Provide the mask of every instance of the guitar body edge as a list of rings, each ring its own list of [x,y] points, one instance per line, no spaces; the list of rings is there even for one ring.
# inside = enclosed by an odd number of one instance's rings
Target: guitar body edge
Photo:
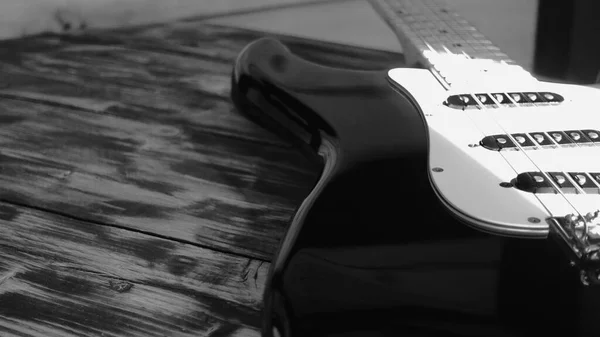
[[[271,39],[259,39],[243,50],[235,65],[232,81],[232,98],[238,110],[269,130],[299,145],[321,168],[321,177],[295,214],[272,265],[264,296],[263,336],[352,336],[523,336],[552,332],[574,335],[580,327],[583,291],[578,278],[551,240],[531,240],[501,237],[475,230],[457,221],[440,201],[431,187],[428,171],[428,143],[426,126],[418,106],[389,83],[385,71],[373,72],[328,68],[298,58],[279,42]]]

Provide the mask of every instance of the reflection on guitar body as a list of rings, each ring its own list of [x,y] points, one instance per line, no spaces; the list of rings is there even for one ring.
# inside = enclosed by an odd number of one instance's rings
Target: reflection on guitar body
[[[593,88],[538,81],[448,8],[432,0],[372,0],[374,7],[399,36],[409,63],[420,67],[368,72],[324,67],[299,58],[274,39],[261,39],[248,46],[238,57],[232,79],[232,98],[238,109],[261,125],[302,147],[310,158],[323,165],[321,177],[294,216],[273,264],[265,296],[264,335],[301,336],[523,336],[553,332],[574,336],[595,334],[590,318],[598,313],[600,256],[600,120],[595,112],[600,92]]]

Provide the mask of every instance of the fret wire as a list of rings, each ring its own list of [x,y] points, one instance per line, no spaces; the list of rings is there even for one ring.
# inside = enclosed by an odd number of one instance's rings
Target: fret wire
[[[402,0],[397,0],[395,8],[390,5],[390,0],[370,0],[371,3],[378,2],[381,8],[385,13],[381,13],[381,16],[385,18],[388,24],[395,30],[403,45],[401,46],[405,49],[405,54],[413,47],[417,48],[417,53],[421,54],[416,56],[426,60],[427,64],[431,65],[432,67],[439,68],[432,64],[431,63],[436,61],[429,61],[426,53],[429,49],[427,41],[427,34],[423,34],[425,29],[421,28],[415,29],[415,25],[409,23],[410,21],[401,19],[405,15],[400,15],[400,21],[407,21],[404,25],[414,32],[413,36],[408,37],[405,33],[406,33],[405,27],[400,28],[397,21],[386,11],[386,8],[391,8],[397,13],[402,14],[403,10],[409,9],[416,1]],[[465,20],[458,19],[458,15],[453,15],[459,23],[453,23],[452,31],[453,30],[458,33],[458,30],[470,32],[470,36],[462,36],[462,33],[457,34],[465,41],[466,45],[471,44],[471,38],[476,40],[477,44],[480,44],[483,49],[473,43],[475,47],[473,50],[477,51],[481,50],[483,55],[488,56],[493,59],[500,59],[509,64],[514,64],[515,62],[509,58],[490,42],[483,37],[483,35],[470,28],[460,29],[469,26]],[[510,139],[525,155],[536,167],[536,168],[545,178],[552,185],[553,189],[563,196],[565,200],[576,213],[573,214],[577,216],[578,221],[583,220],[583,224],[584,224],[582,240],[587,240],[588,235],[588,224],[589,220],[582,216],[581,212],[577,208],[562,192],[560,186],[557,186],[553,180],[546,171],[543,171],[526,153],[515,139]],[[425,3],[425,7],[429,7],[432,13],[437,15],[440,12],[450,13],[443,8],[432,1],[421,0],[420,4]],[[528,75],[528,79],[535,80],[529,73],[520,67],[516,66],[512,66],[508,68],[503,68],[511,73],[511,77],[514,71],[520,72],[518,75]],[[564,172],[565,178],[570,181],[573,185],[577,187],[577,183]],[[562,226],[557,226],[561,230],[562,236],[568,236]],[[455,42],[459,40],[455,40],[454,47],[458,48],[462,47],[462,43]],[[438,70],[438,73],[433,75],[442,77],[447,81],[449,80],[442,74]],[[483,104],[475,97],[473,97],[480,107],[485,108]],[[498,69],[495,67],[487,67],[483,69],[496,71]],[[514,77],[512,81],[519,81],[520,77]],[[414,50],[410,50],[410,56],[413,57]],[[408,11],[411,14],[415,14],[416,10]],[[475,53],[473,56],[481,57],[479,53]],[[384,2],[389,6],[381,5],[381,2]],[[445,55],[440,59],[445,62]],[[429,36],[429,41],[433,41],[431,36]],[[508,96],[509,100],[513,101],[509,94]],[[423,41],[416,42],[419,38]],[[521,76],[524,80],[527,76]],[[507,134],[510,138],[514,138],[509,134]],[[478,71],[478,69],[467,69],[470,70],[474,70]],[[439,9],[438,11],[432,10],[432,9]],[[436,6],[430,6],[434,3]],[[405,44],[405,42],[409,42],[410,44]],[[447,84],[452,85],[448,81]],[[512,104],[516,104],[514,100]],[[402,7],[402,4],[407,6]],[[574,250],[577,254],[577,249]],[[423,7],[420,9],[424,11]],[[428,32],[432,33],[430,29]],[[441,41],[439,38],[437,41]],[[433,55],[436,57],[439,55]],[[479,61],[478,64],[482,64]],[[502,129],[502,126],[498,124]]]
[[[454,81],[463,82],[464,73],[455,72],[454,66],[448,67],[443,64],[432,64],[438,60],[429,58],[427,54],[431,49],[443,55],[448,51],[459,56],[465,54],[472,58],[490,60],[504,63],[511,66],[509,70],[514,76],[521,75],[523,79],[535,81],[534,77],[525,70],[519,66],[475,28],[457,14],[433,0],[369,0],[375,9],[401,40],[405,52],[411,60],[419,62],[435,71],[450,87]],[[467,71],[472,71],[473,76],[482,76],[483,71],[487,72],[484,76],[504,76],[506,71],[501,71],[482,62],[467,63]]]
[[[454,48],[447,47],[453,51],[465,51],[462,47],[467,47],[476,43],[484,45],[492,45],[491,41],[487,40],[483,35],[477,32],[475,27],[471,26],[467,21],[459,17],[456,13],[446,10],[446,12],[441,12],[445,7],[433,1],[428,0],[416,2],[403,0],[397,1],[393,1],[387,0],[387,2],[397,15],[402,20],[408,24],[406,28],[412,31],[421,39],[431,44],[433,38],[441,34],[446,37],[448,42],[459,43],[462,45]],[[486,50],[482,54],[490,58],[508,61],[512,61],[504,54],[490,55],[485,48],[472,48],[476,50]],[[448,32],[437,34],[442,29]],[[435,43],[433,45],[436,50],[439,45]],[[474,57],[480,56],[476,51]],[[473,54],[473,50],[469,50],[469,54]]]

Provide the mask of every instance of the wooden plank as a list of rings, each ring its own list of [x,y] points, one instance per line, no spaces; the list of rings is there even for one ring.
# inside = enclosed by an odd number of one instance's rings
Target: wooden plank
[[[164,26],[135,28],[70,36],[49,35],[0,44],[0,154],[0,196],[3,200],[36,207],[92,221],[119,226],[254,258],[269,260],[276,248],[294,209],[309,190],[318,172],[287,144],[244,119],[233,109],[228,97],[231,66],[236,56],[246,43],[261,35],[249,31],[185,22]],[[290,38],[286,40],[294,51],[319,63],[367,69],[381,68],[401,64],[402,60],[397,54],[373,51]]]
[[[93,224],[5,203],[0,203],[0,324],[0,335],[31,336],[218,336],[258,336],[262,292],[269,264],[265,262],[218,252],[126,230]]]
[[[294,160],[289,150],[267,145],[258,146],[243,140],[216,135],[179,122],[169,124],[151,123],[140,118],[130,119],[118,117],[131,112],[127,109],[111,111],[104,115],[5,98],[0,104],[5,120],[20,120],[3,125],[0,129],[0,166],[1,198],[56,211],[95,221],[125,226],[236,253],[268,259],[286,225],[286,221],[294,206],[292,201],[283,197],[295,194],[298,201],[309,184],[304,175],[292,167]]]
[[[229,104],[229,76],[234,58],[244,45],[261,34],[189,22],[68,36],[50,35],[0,43],[0,199],[0,306],[0,330],[4,336],[68,336],[91,335],[116,336],[258,336],[259,313],[268,263],[292,213],[316,177],[316,170],[287,144],[242,118]],[[285,39],[294,51],[318,63],[367,69],[381,68],[402,63],[398,55],[296,39]]]

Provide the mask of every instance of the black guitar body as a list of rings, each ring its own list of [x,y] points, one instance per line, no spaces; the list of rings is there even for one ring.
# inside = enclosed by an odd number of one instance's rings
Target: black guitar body
[[[248,46],[240,55],[236,63],[232,80],[232,98],[239,111],[266,128],[295,143],[323,168],[320,180],[299,208],[273,261],[264,299],[263,336],[273,336],[274,327],[283,336],[532,336],[551,332],[566,336],[596,335],[595,324],[599,297],[595,288],[583,286],[577,273],[553,239],[541,240],[506,238],[481,232],[455,220],[438,199],[429,181],[427,129],[419,107],[415,105],[409,93],[395,90],[389,83],[385,71],[363,71],[329,68],[300,59],[275,39],[261,39]]]

